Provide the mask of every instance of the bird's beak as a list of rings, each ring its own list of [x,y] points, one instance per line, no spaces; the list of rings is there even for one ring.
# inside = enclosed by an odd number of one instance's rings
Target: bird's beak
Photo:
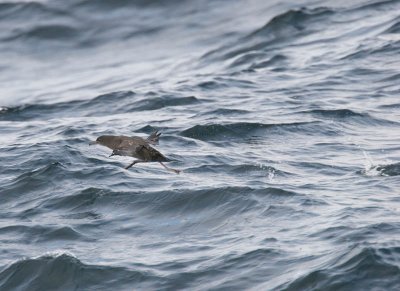
[[[89,141],[89,146],[92,145],[98,144],[97,143],[97,141],[91,141],[90,143]]]

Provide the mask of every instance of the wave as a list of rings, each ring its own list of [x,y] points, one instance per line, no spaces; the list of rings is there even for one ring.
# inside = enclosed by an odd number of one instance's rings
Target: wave
[[[290,10],[286,12],[276,16],[269,21],[266,25],[250,34],[249,38],[261,36],[263,37],[272,35],[276,38],[284,38],[305,30],[310,27],[314,23],[318,23],[322,20],[326,21],[327,16],[334,14],[334,11],[328,8],[324,7],[310,8],[303,8]]]
[[[11,225],[9,226],[0,228],[0,233],[8,237],[16,237],[19,241],[27,243],[36,242],[36,243],[43,242],[55,241],[59,240],[63,241],[74,240],[89,241],[87,237],[79,232],[73,228],[69,226],[60,226],[62,227],[54,226],[32,225]]]
[[[75,193],[70,195],[57,196],[47,199],[38,206],[41,209],[47,211],[62,211],[69,215],[78,213],[83,215],[87,215],[88,217],[99,218],[99,215],[91,210],[97,210],[99,206],[108,204],[104,200],[108,201],[107,197],[118,196],[119,193],[104,189],[100,188],[86,188]]]
[[[100,109],[104,109],[111,105],[115,105],[118,110],[124,103],[125,105],[127,99],[133,98],[136,94],[131,91],[118,91],[100,95],[88,100],[75,100],[66,102],[62,102],[50,104],[28,104],[12,107],[8,107],[6,111],[0,116],[1,120],[14,120],[12,121],[23,120],[39,119],[44,116],[46,120],[49,118],[60,118],[58,117],[74,114],[84,115],[90,112],[95,112]]]
[[[238,40],[238,42],[224,46],[204,54],[202,58],[204,60],[208,59],[213,60],[217,59],[226,60],[247,54],[251,54],[257,56],[258,53],[267,51],[273,45],[288,40],[292,41],[294,38],[314,32],[323,29],[323,23],[327,23],[329,17],[335,13],[335,11],[323,7],[310,9],[306,8],[289,10],[272,18],[267,24]]]
[[[168,7],[174,3],[177,7],[182,1],[165,1],[161,0],[147,1],[138,0],[134,1],[119,0],[113,1],[87,1],[71,0],[56,4],[50,1],[28,1],[0,3],[0,19],[7,22],[0,34],[0,40],[9,43],[10,49],[18,49],[25,48],[29,54],[35,54],[45,51],[47,55],[51,53],[61,54],[60,49],[64,47],[68,49],[91,49],[96,46],[106,45],[111,42],[124,42],[145,36],[149,37],[162,30],[169,24],[165,22],[155,22],[137,21],[141,9],[151,8]],[[112,10],[120,10],[113,15]],[[96,17],[103,18],[100,22]],[[154,18],[158,12],[154,12]]]
[[[209,274],[203,274],[209,277],[220,275],[213,280],[208,280],[203,283],[204,289],[211,290],[246,290],[250,289],[249,286],[255,286],[260,283],[272,278],[267,266],[269,261],[275,261],[285,254],[284,251],[270,247],[261,247],[250,250],[246,250],[239,252],[233,252],[223,256],[220,258],[207,270]],[[192,272],[190,275],[195,278],[200,276],[199,272]],[[248,272],[250,272],[254,275],[249,279]],[[185,274],[185,277],[187,278],[189,274]]]
[[[48,199],[38,206],[47,211],[62,211],[71,214],[82,213],[86,211],[101,211],[102,206],[109,209],[111,205],[117,203],[116,207],[123,208],[127,208],[128,212],[134,211],[142,217],[148,216],[154,218],[160,216],[165,218],[165,214],[202,213],[202,218],[206,219],[205,213],[212,214],[214,220],[223,219],[231,215],[265,209],[264,203],[286,199],[293,197],[303,197],[303,195],[295,192],[273,187],[259,188],[233,186],[231,187],[219,187],[197,190],[193,190],[181,189],[177,190],[151,191],[144,193],[140,191],[122,192],[97,188],[88,188],[71,195],[60,197],[56,197]]]
[[[167,107],[177,106],[192,105],[200,103],[200,102],[197,98],[193,96],[183,97],[177,97],[165,95],[165,96],[142,100],[135,103],[127,107],[127,111],[140,111],[155,110]]]
[[[288,58],[281,54],[277,54],[272,57],[267,59],[268,60],[262,60],[255,63],[252,63],[248,68],[248,70],[265,69],[263,68],[274,67],[275,71],[279,69],[284,70],[286,66],[287,68],[288,62]]]
[[[254,211],[254,209],[257,205],[257,201],[253,197],[253,193],[260,191],[249,187],[218,187],[218,188],[189,191],[167,191],[147,193],[145,198],[146,200],[153,199],[153,205],[149,206],[151,215],[155,214],[159,215],[167,213],[197,213],[201,211],[203,215],[207,213],[211,214],[202,218],[207,220],[212,218],[214,224],[221,219],[224,219],[234,214],[244,213],[250,211]]]
[[[389,83],[395,82],[400,80],[400,73],[394,73],[396,74],[391,74],[393,75],[389,76],[386,77],[379,81],[384,82],[391,82]]]
[[[266,166],[249,164],[229,165],[213,164],[207,165],[203,165],[185,170],[185,172],[212,172],[219,173],[221,172],[235,174],[248,174],[253,172],[256,173],[273,173],[273,175],[282,176],[286,176],[290,175],[290,173],[278,170],[271,166]]]
[[[202,115],[221,116],[240,115],[248,114],[252,112],[251,111],[244,109],[223,108],[222,108],[216,108],[218,109],[213,109],[213,110],[198,114]]]
[[[380,126],[384,125],[387,126],[397,126],[398,124],[397,122],[378,118],[364,112],[362,113],[358,112],[348,109],[312,109],[314,110],[309,110],[298,112],[301,114],[310,114],[316,117],[330,120],[343,121],[350,123],[352,123],[373,126],[373,125]]]
[[[214,81],[208,81],[200,82],[197,86],[201,89],[207,90],[211,90],[222,89],[228,87],[228,85],[216,80],[212,80]]]
[[[391,236],[399,234],[400,227],[399,229],[400,224],[395,222],[391,223],[377,222],[375,223],[364,226],[352,227],[343,225],[331,227],[322,230],[317,232],[310,235],[310,237],[326,240],[332,240],[336,243],[345,243],[349,241],[356,242],[363,242],[375,237],[378,236],[384,237],[388,235]],[[347,207],[341,211],[341,215],[338,216],[338,220],[343,220],[343,215],[347,216],[360,215],[361,213],[365,213],[369,214],[375,211],[379,211],[379,207]]]
[[[400,257],[400,247],[384,247],[380,248],[368,247],[363,248],[353,248],[350,252],[343,255],[328,267],[315,270],[303,276],[284,286],[280,286],[280,290],[333,290],[372,290],[370,289],[397,290],[400,286],[399,278],[400,274],[400,269],[397,262]]]
[[[32,170],[29,170],[14,179],[6,185],[6,190],[4,191],[4,195],[11,198],[19,198],[14,194],[23,195],[26,191],[27,188],[32,192],[42,188],[42,187],[47,185],[49,182],[49,177],[52,177],[54,179],[62,177],[64,173],[63,166],[60,162],[52,162]]]
[[[11,108],[3,106],[4,107],[0,107],[0,114],[4,114],[10,112],[8,111],[13,110]]]
[[[364,45],[360,45],[351,53],[341,58],[341,60],[356,60],[365,59],[368,57],[376,56],[377,55],[382,56],[382,54],[393,55],[397,54],[399,50],[400,46],[400,41],[399,41],[393,40],[395,41],[389,41],[382,43],[377,43],[380,44],[372,47],[365,47]],[[349,74],[351,73],[350,71]]]
[[[8,41],[16,39],[26,39],[49,40],[61,40],[70,41],[70,39],[78,37],[80,33],[79,29],[73,27],[69,25],[61,24],[48,24],[46,25],[39,25],[33,28],[29,28],[28,30],[18,30],[14,31],[12,36],[11,36],[4,40]]]
[[[389,28],[385,31],[385,33],[394,34],[399,34],[400,32],[400,17],[398,17],[395,23]]]
[[[393,103],[380,105],[376,108],[385,109],[383,110],[392,109],[399,109],[400,107],[400,103],[394,102],[396,103]]]
[[[304,131],[312,131],[311,127],[314,127],[314,132],[320,130],[317,126],[319,125],[319,122],[297,122],[291,123],[269,124],[245,122],[236,122],[238,123],[216,124],[196,125],[185,130],[180,133],[182,136],[206,141],[209,140],[215,140],[231,138],[242,139],[264,133],[268,130],[293,131],[299,132]]]
[[[36,45],[42,45],[45,41],[48,45],[50,41],[61,41],[67,44],[73,43],[73,39],[78,39],[85,29],[75,25],[78,21],[74,21],[74,17],[69,9],[60,5],[55,5],[51,2],[35,1],[20,1],[18,2],[12,2],[0,3],[0,18],[10,24],[1,32],[1,40],[5,42],[18,41],[36,41]]]
[[[238,69],[242,72],[254,72],[261,69],[269,69],[275,72],[279,71],[283,71],[287,69],[290,62],[288,57],[280,53],[277,54],[268,52],[264,52],[256,51],[257,52],[249,51],[251,52],[244,53],[238,56],[233,58],[233,59],[228,67],[230,69]]]
[[[194,96],[178,96],[166,94],[155,96],[142,96],[131,91],[119,91],[110,93],[103,94],[89,100],[77,100],[65,102],[61,102],[52,104],[28,104],[12,107],[1,107],[0,114],[0,120],[16,121],[33,120],[46,120],[54,118],[81,116],[101,116],[107,114],[116,114],[141,111],[147,111],[156,110],[168,107],[181,106],[186,106],[199,104],[202,101]],[[112,112],[109,111],[112,106]]]
[[[40,16],[48,18],[53,16],[64,15],[61,11],[51,8],[49,3],[44,4],[39,1],[20,1],[16,2],[12,1],[4,2],[0,3],[0,16],[4,19],[22,19],[26,20],[30,18],[34,18]]]
[[[304,111],[301,113],[305,113],[324,117],[331,118],[336,118],[341,119],[345,118],[358,117],[363,117],[367,115],[359,113],[358,113],[349,109],[337,109],[331,110],[317,109],[313,109],[315,110]]]
[[[286,55],[282,58],[280,49],[297,43],[304,37],[308,39],[313,35],[317,36],[321,32],[330,31],[336,24],[354,21],[354,16],[359,14],[363,10],[375,10],[373,9],[385,10],[396,9],[396,1],[377,1],[377,2],[342,8],[321,7],[309,8],[305,7],[296,9],[291,9],[275,16],[263,26],[244,36],[239,37],[234,41],[228,44],[225,44],[204,54],[201,59],[202,63],[212,63],[219,60],[224,61],[231,60],[230,68],[242,67],[247,66],[246,71],[250,71],[260,68],[272,67],[277,66],[273,69],[281,71],[285,69],[289,63]],[[390,50],[394,53],[399,50],[397,46],[389,47],[394,45],[389,43],[388,46],[381,49],[373,48],[368,48],[363,53],[364,47],[361,45],[352,53],[342,59],[364,58],[366,54],[372,54]],[[337,35],[329,39],[319,37],[314,40],[325,44],[330,41],[336,41],[342,37],[349,37],[348,31],[341,34]],[[380,28],[386,24],[379,24],[373,29],[379,29],[376,33],[398,33],[398,21],[385,32],[382,32]],[[339,15],[339,23],[334,16]],[[348,20],[342,18],[346,16]],[[368,28],[369,32],[373,28]]]
[[[131,7],[136,8],[144,8],[161,7],[170,6],[174,7],[183,3],[187,2],[187,0],[183,1],[175,0],[81,0],[76,3],[75,7],[85,6],[97,9],[123,9]]]
[[[393,4],[398,4],[398,1],[396,0],[378,0],[376,1],[367,1],[367,3],[364,3],[353,6],[350,10],[355,12],[359,12],[363,10],[374,10],[372,11],[381,10],[379,11],[384,10],[386,9],[389,10],[393,9],[392,3]]]
[[[118,288],[125,289],[129,289],[133,286],[140,286],[143,288],[156,288],[158,282],[163,282],[162,278],[154,276],[149,272],[131,270],[120,267],[84,264],[77,258],[69,254],[63,253],[54,255],[46,255],[35,258],[28,258],[20,260],[2,269],[0,273],[0,290],[76,290],[81,289],[86,290],[113,289]]]

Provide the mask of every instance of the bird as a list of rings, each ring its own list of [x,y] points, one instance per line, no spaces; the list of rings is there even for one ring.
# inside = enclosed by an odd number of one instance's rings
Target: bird
[[[156,130],[146,138],[144,138],[137,136],[123,136],[103,135],[99,137],[94,141],[89,143],[89,145],[99,144],[100,145],[105,146],[113,150],[110,157],[115,155],[124,156],[128,156],[138,158],[124,168],[127,169],[138,163],[157,162],[161,164],[164,168],[177,174],[178,174],[182,171],[175,169],[166,166],[163,162],[170,162],[171,160],[166,157],[153,147],[150,145],[157,145],[160,137],[161,133]]]

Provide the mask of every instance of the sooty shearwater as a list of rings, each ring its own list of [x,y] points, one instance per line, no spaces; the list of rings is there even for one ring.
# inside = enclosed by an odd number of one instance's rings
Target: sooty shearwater
[[[96,141],[91,142],[89,145],[98,144],[105,146],[113,150],[113,151],[110,157],[114,155],[127,156],[138,158],[124,168],[127,169],[138,163],[153,162],[159,162],[162,166],[168,170],[178,174],[182,171],[176,169],[170,168],[162,163],[171,161],[157,150],[150,145],[154,145],[158,144],[158,141],[161,134],[157,130],[145,139],[141,137],[135,136],[130,137],[128,136],[120,136],[104,135],[97,138]]]

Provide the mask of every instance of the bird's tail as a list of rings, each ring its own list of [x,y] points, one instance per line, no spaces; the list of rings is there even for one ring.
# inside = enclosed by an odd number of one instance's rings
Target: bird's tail
[[[153,145],[157,145],[159,141],[159,139],[160,135],[162,134],[157,131],[155,131],[150,135],[148,136],[146,140],[149,141],[147,142]]]

